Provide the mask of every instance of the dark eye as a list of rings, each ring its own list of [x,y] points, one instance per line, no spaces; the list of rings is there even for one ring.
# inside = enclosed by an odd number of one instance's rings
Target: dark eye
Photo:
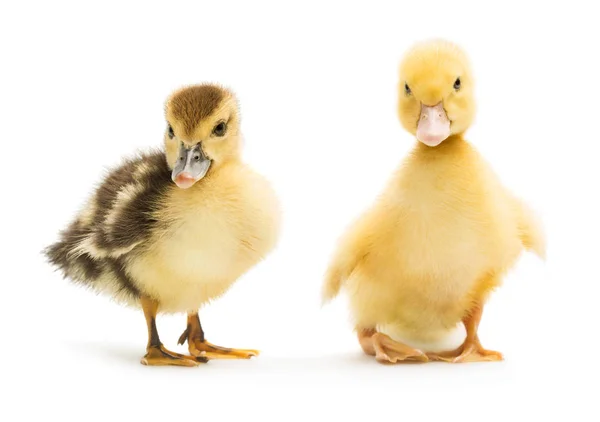
[[[174,132],[173,129],[170,124],[168,127],[168,135],[171,140],[174,136]]]
[[[213,134],[220,137],[224,135],[227,127],[225,122],[220,122],[215,126],[213,130]]]
[[[413,92],[411,90],[407,83],[406,82],[404,86],[405,92],[408,96],[409,95]]]
[[[457,78],[456,81],[455,81],[453,86],[456,91],[458,91],[461,87],[461,82],[460,78]]]

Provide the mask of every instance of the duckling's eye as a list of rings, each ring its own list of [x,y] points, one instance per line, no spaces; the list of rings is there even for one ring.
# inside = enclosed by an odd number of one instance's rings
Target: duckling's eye
[[[460,78],[457,78],[456,81],[455,81],[453,86],[456,91],[458,91],[459,90],[461,86],[461,82]]]
[[[170,139],[173,139],[174,135],[174,133],[173,129],[170,124],[168,127],[168,135]]]
[[[411,90],[407,83],[406,82],[404,86],[405,92],[408,96],[409,95],[413,92]]]
[[[220,122],[215,126],[213,130],[213,134],[220,137],[223,136],[224,136],[227,127],[225,122]]]

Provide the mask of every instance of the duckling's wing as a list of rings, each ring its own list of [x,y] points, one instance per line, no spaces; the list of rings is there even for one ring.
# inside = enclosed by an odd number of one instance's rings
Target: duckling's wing
[[[75,281],[102,291],[112,291],[115,298],[127,302],[135,301],[140,296],[140,287],[129,275],[126,268],[127,258],[150,237],[160,224],[156,216],[163,203],[167,191],[174,186],[171,180],[164,153],[158,152],[139,156],[124,163],[110,172],[72,224],[62,232],[59,241],[45,249],[45,253],[50,262],[63,272],[65,276]]]
[[[148,239],[152,232],[159,223],[156,217],[156,213],[163,202],[166,193],[172,185],[169,168],[163,152],[142,155],[136,159],[127,161],[118,168],[111,172],[98,189],[95,196],[96,209],[92,225],[93,234],[81,245],[92,254],[103,255],[114,257],[120,256],[129,252]]]
[[[524,247],[538,255],[541,259],[545,259],[546,255],[546,239],[543,226],[537,214],[520,198],[515,195],[512,195],[513,205],[516,212],[517,220],[517,224],[520,239]]]
[[[378,232],[375,228],[383,219],[376,213],[378,209],[373,207],[363,214],[352,224],[338,241],[337,249],[329,266],[325,275],[325,280],[322,287],[322,300],[324,304],[336,297],[339,293],[341,288],[360,262],[367,257],[372,246],[371,245],[372,232]]]
[[[75,259],[85,254],[96,260],[108,258],[118,258],[129,253],[149,238],[154,229],[160,224],[156,217],[156,211],[160,208],[166,192],[172,185],[170,172],[163,152],[141,155],[124,163],[110,172],[98,188],[88,204],[75,221],[62,235],[61,241],[49,248],[64,259],[70,258]]]

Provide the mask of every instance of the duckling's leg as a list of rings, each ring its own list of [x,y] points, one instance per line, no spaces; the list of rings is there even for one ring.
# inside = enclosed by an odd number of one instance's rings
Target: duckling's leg
[[[376,360],[382,363],[395,363],[399,361],[419,361],[424,362],[428,361],[428,357],[421,351],[394,340],[385,334],[379,333],[374,329],[361,329],[357,329],[359,342],[364,352],[369,355],[376,357]]]
[[[172,352],[166,349],[160,341],[156,325],[156,316],[159,304],[155,301],[143,296],[140,300],[148,328],[148,342],[146,355],[141,359],[141,363],[145,365],[160,366],[166,365],[185,366],[196,366],[209,360],[205,356],[187,356]]]
[[[204,356],[210,359],[248,359],[259,354],[259,351],[246,349],[235,349],[220,347],[212,344],[206,341],[197,312],[188,313],[187,323],[187,327],[179,339],[178,344],[182,345],[187,341],[190,354],[194,356]]]
[[[485,361],[499,361],[503,360],[503,356],[500,352],[484,349],[479,340],[477,332],[482,315],[483,305],[478,303],[467,316],[462,321],[466,329],[467,334],[465,340],[461,346],[452,351],[437,353],[428,353],[429,359],[455,363]]]

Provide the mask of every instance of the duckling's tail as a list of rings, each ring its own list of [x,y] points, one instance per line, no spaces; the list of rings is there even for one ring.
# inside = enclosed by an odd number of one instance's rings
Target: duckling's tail
[[[63,277],[70,278],[74,281],[81,283],[88,284],[101,273],[101,269],[100,264],[87,254],[77,253],[77,248],[83,239],[90,234],[90,229],[75,221],[65,230],[61,232],[60,239],[55,243],[45,248],[42,253],[46,258],[49,263],[62,273]]]
[[[45,257],[49,264],[53,266],[62,273],[65,279],[71,271],[69,270],[74,266],[74,262],[69,258],[69,253],[71,249],[66,241],[62,240],[48,246],[42,250],[42,253]]]
[[[546,240],[544,230],[540,221],[533,211],[522,201],[518,200],[518,226],[520,239],[524,247],[538,255],[541,259],[545,260],[546,256]]]

